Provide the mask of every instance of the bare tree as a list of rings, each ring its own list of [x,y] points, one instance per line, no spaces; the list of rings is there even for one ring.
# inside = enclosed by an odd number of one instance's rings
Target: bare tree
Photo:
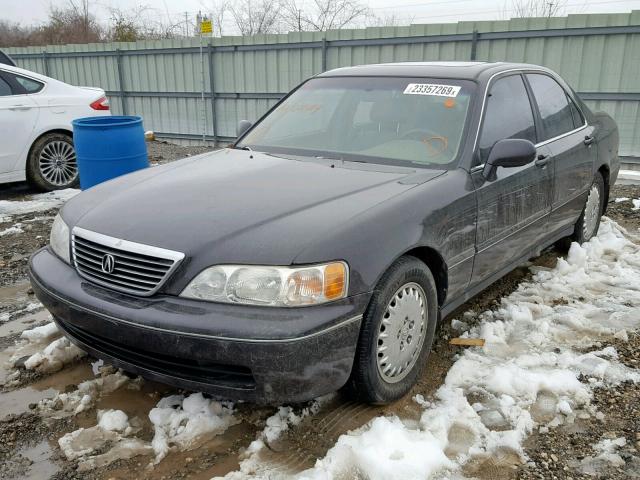
[[[283,25],[289,30],[298,31],[323,31],[361,25],[366,23],[367,18],[371,16],[371,9],[358,0],[312,0],[305,2],[298,0],[284,0],[282,12]]]
[[[0,47],[17,46],[31,46],[30,39],[33,34],[33,27],[26,27],[19,24],[0,19]]]
[[[415,19],[415,14],[409,14],[401,15],[393,13],[393,14],[374,15],[376,14],[368,15],[364,25],[368,27],[399,26],[408,25],[413,23]]]
[[[281,14],[282,0],[237,0],[232,3],[230,2],[227,7],[230,16],[239,32],[243,35],[250,35],[272,33],[278,33],[281,28]]]
[[[209,15],[213,24],[213,36],[223,36],[225,32],[225,20],[228,18],[230,1],[228,0],[212,0],[207,4],[201,2],[203,8]]]
[[[182,21],[168,22],[155,19],[149,13],[153,11],[147,5],[141,5],[127,9],[110,8],[110,23],[107,38],[110,41],[119,41],[123,42],[150,39],[154,39],[175,38],[183,26]]]
[[[567,5],[567,0],[512,0],[511,17],[549,17],[561,15],[565,13]]]

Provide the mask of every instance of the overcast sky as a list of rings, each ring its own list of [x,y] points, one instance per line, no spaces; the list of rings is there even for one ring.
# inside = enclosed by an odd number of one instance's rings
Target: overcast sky
[[[383,18],[394,15],[402,20],[412,19],[414,23],[437,23],[476,20],[504,19],[509,17],[512,0],[360,0],[370,6],[374,13]],[[166,21],[170,18],[173,24],[185,17],[185,11],[192,19],[199,10],[206,12],[210,0],[98,0],[93,3],[96,14],[107,20],[109,7],[128,8],[144,5],[148,7],[147,16],[151,19]],[[66,4],[68,0],[0,0],[0,19],[30,24],[44,22],[51,5],[58,6]],[[627,12],[634,9],[640,9],[640,0],[565,0],[567,13]],[[300,0],[306,4],[312,0]]]

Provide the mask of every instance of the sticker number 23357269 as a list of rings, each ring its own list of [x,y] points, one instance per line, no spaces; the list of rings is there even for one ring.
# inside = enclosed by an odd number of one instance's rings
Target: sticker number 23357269
[[[403,93],[406,94],[429,95],[437,96],[456,97],[458,94],[461,88],[460,86],[433,84],[427,84],[409,83]]]

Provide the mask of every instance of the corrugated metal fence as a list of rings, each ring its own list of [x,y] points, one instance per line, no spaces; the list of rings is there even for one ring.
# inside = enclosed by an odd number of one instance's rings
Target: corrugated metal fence
[[[623,14],[570,15],[566,17],[513,19],[504,21],[462,22],[455,24],[436,24],[267,35],[205,39],[202,50],[198,39],[17,48],[7,50],[21,66],[76,85],[101,86],[111,98],[114,113],[143,115],[146,128],[168,138],[200,140],[204,135],[208,141],[227,141],[233,138],[237,121],[241,119],[255,120],[291,88],[312,75],[333,68],[360,64],[405,61],[465,60],[525,62],[544,65],[560,73],[593,109],[607,111],[617,120],[621,134],[621,155],[640,157],[640,11]]]

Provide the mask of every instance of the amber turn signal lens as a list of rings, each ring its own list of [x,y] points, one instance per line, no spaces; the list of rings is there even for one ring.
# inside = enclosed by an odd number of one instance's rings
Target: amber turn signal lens
[[[324,271],[324,294],[327,300],[331,300],[343,297],[346,286],[346,269],[343,263],[336,262],[327,265]]]

